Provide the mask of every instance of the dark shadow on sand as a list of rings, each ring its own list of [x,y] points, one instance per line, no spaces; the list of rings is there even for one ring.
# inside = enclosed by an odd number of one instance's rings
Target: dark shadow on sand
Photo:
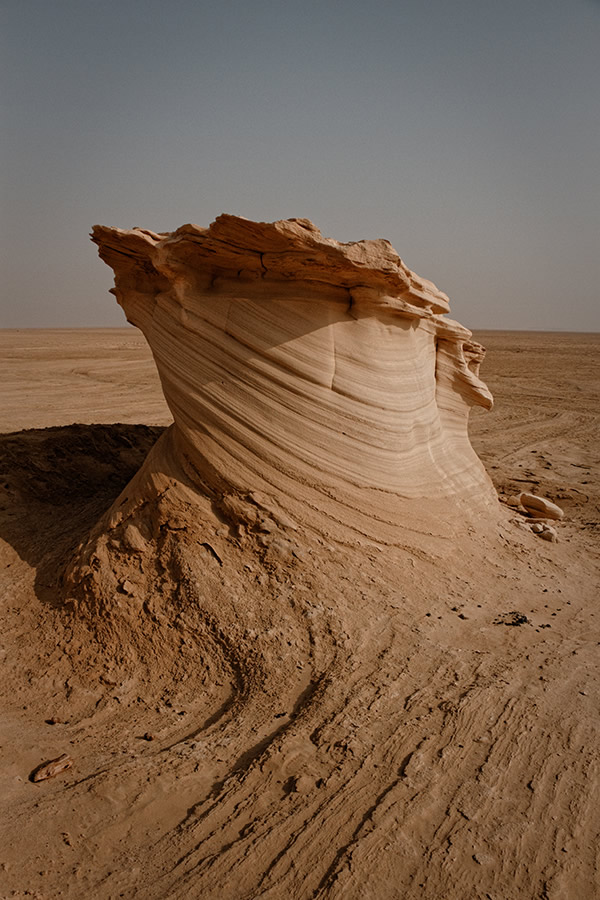
[[[144,425],[75,425],[30,430],[0,435],[0,537],[12,546],[21,558],[36,569],[36,593],[41,601],[57,607],[63,602],[58,589],[60,575],[67,559],[141,466],[150,449],[165,429]]]

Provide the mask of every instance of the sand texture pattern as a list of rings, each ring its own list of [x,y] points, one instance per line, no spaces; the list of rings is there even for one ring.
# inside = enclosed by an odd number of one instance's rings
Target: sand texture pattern
[[[345,443],[333,444],[330,460],[289,460],[282,436],[283,398],[307,353],[302,332],[295,362],[251,351],[270,374],[292,369],[275,396],[278,425],[256,451],[249,442],[242,403],[234,417],[235,390],[221,394],[205,436],[196,437],[212,394],[198,389],[194,356],[189,387],[174,386],[146,325],[171,409],[163,402],[141,338],[133,329],[82,333],[0,333],[12,359],[2,374],[8,390],[1,439],[0,563],[4,662],[0,895],[9,897],[249,900],[253,898],[374,898],[590,900],[597,895],[599,696],[597,589],[600,575],[597,406],[600,398],[599,336],[485,334],[486,374],[496,398],[496,411],[474,410],[471,437],[495,484],[496,499],[463,430],[440,437],[430,470],[439,490],[396,481],[388,495],[377,486],[387,457],[376,442],[364,452],[372,464],[363,483],[343,464]],[[524,493],[549,499],[565,513],[552,521],[558,542],[539,540],[529,511],[514,505]],[[184,335],[170,287],[159,292],[153,316]],[[381,513],[351,519],[347,502],[384,493]],[[400,421],[409,412],[405,393],[398,411],[371,399],[364,416]],[[432,359],[428,342],[443,313],[433,311],[410,326]],[[203,462],[218,427],[222,422],[226,453],[214,469]],[[319,498],[330,490],[328,512],[315,515],[306,493],[314,470]],[[313,396],[332,395],[332,415],[357,408],[325,382]],[[186,393],[199,405],[188,434],[177,400]],[[388,330],[408,349],[405,315],[395,313]],[[233,480],[233,459],[242,446],[252,461]],[[300,478],[297,497],[290,496],[286,475]],[[457,397],[461,422],[466,399],[451,388],[445,398]],[[54,422],[44,400],[53,382]],[[29,780],[52,762],[52,778]],[[302,388],[296,409],[305,409],[310,388]],[[349,318],[339,322],[357,330],[368,324]],[[170,238],[150,235],[152,247]]]

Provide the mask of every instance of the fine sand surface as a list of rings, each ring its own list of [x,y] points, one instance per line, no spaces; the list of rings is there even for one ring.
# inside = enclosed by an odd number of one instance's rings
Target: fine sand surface
[[[129,329],[0,332],[0,593],[2,601],[2,681],[0,897],[79,898],[372,898],[583,900],[598,897],[600,566],[600,335],[500,332],[474,333],[488,351],[481,373],[495,397],[495,410],[471,413],[470,436],[500,495],[498,514],[457,537],[414,536],[403,546],[299,541],[291,555],[257,557],[227,537],[197,545],[198,568],[210,589],[211,609],[189,609],[183,590],[160,602],[168,572],[140,609],[145,639],[117,651],[64,603],[63,573],[78,546],[139,467],[154,442],[171,421],[150,353],[140,333]],[[541,540],[505,501],[522,490],[545,496],[565,509],[556,544]],[[28,780],[34,768],[66,752],[73,766],[45,782]],[[185,540],[176,521],[161,522],[166,540]],[[135,585],[123,581],[123,604],[133,603]]]

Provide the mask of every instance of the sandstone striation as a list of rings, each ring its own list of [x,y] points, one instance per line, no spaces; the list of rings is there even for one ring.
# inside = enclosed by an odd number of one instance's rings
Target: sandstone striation
[[[260,527],[261,518],[315,528],[341,539],[359,535],[394,543],[399,527],[427,528],[460,512],[495,504],[495,492],[467,437],[469,409],[476,404],[491,408],[493,398],[477,374],[484,351],[466,328],[446,317],[449,299],[430,282],[410,271],[386,240],[341,243],[327,238],[306,218],[260,224],[230,215],[220,215],[208,229],[188,224],[169,234],[95,226],[92,235],[102,259],[115,270],[115,294],[129,321],[142,330],[152,350],[175,425],[161,440],[143,474],[155,483],[159,471],[211,497],[226,518],[235,518],[248,527]]]
[[[457,538],[497,514],[497,495],[467,436],[468,417],[472,405],[492,406],[491,394],[477,375],[484,351],[467,329],[446,317],[448,297],[407,268],[386,240],[342,244],[325,238],[310,221],[294,219],[265,224],[223,214],[208,229],[186,224],[171,235],[96,226],[92,232],[101,256],[115,270],[115,294],[129,321],[141,329],[151,348],[174,422],[160,437],[139,471],[81,546],[65,572],[66,596],[102,634],[101,641],[125,647],[154,641],[149,597],[163,610],[169,596],[224,625],[220,580],[232,557],[246,552],[270,571],[308,558],[319,559],[329,542],[363,551],[364,546],[409,548],[414,554],[452,552]],[[236,592],[243,596],[252,566],[235,570]]]

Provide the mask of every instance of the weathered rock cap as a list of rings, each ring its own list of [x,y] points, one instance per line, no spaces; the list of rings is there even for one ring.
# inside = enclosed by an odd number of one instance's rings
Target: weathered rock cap
[[[540,514],[547,518],[560,519],[564,518],[564,512],[559,506],[548,500],[530,493],[521,493],[519,499],[520,503],[528,513],[539,517]]]
[[[231,279],[237,284],[258,280],[264,285],[275,282],[304,282],[314,285],[325,284],[351,290],[366,288],[375,289],[380,305],[389,294],[401,313],[411,312],[418,317],[449,313],[449,298],[430,281],[410,271],[387,239],[365,240],[343,243],[323,236],[317,226],[307,219],[295,218],[268,223],[251,221],[239,216],[222,214],[207,228],[192,224],[182,226],[172,233],[156,233],[142,228],[124,229],[95,225],[92,229],[92,240],[98,245],[100,257],[122,277],[128,274],[139,289],[149,278],[156,284],[164,278],[164,285],[193,271],[209,274],[213,284],[220,279]],[[458,328],[466,338],[470,332],[453,322],[450,331]]]

